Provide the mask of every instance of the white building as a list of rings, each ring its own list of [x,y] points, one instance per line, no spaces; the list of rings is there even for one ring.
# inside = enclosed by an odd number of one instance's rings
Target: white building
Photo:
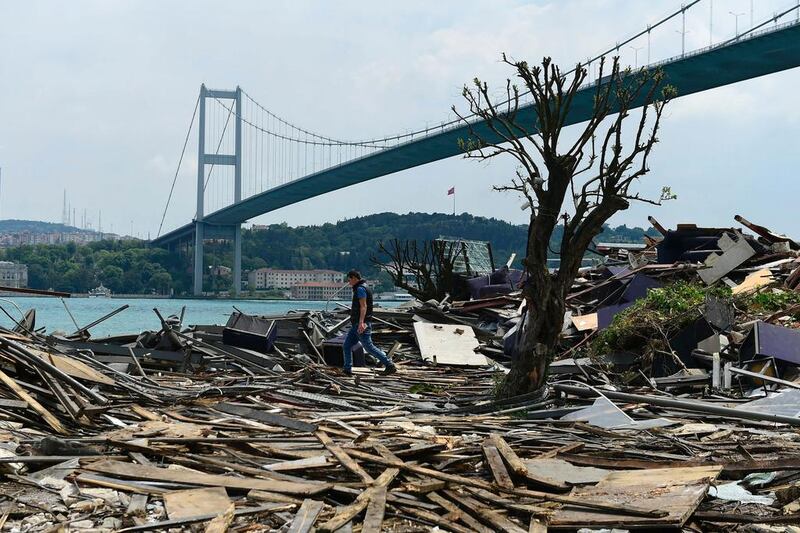
[[[344,284],[340,283],[314,282],[308,282],[304,283],[296,284],[291,287],[291,299],[306,300],[326,301],[333,298],[338,294],[344,294],[347,299],[350,295],[350,291],[345,292],[342,288]]]
[[[8,287],[21,288],[26,288],[28,284],[28,269],[27,265],[14,263],[9,261],[0,261],[0,285]]]
[[[263,268],[252,271],[248,274],[248,286],[256,290],[272,288],[279,289],[290,289],[292,286],[305,283],[319,283],[338,284],[341,286],[344,282],[344,274],[340,272],[329,270],[283,270],[267,268]]]

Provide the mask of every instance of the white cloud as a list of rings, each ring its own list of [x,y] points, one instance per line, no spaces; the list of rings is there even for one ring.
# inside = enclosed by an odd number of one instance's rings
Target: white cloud
[[[59,219],[64,186],[77,206],[104,206],[106,224],[141,227],[155,233],[201,81],[219,89],[240,85],[271,110],[313,130],[348,139],[380,135],[438,123],[447,118],[450,105],[462,106],[459,88],[476,76],[500,88],[510,71],[499,62],[501,51],[534,62],[547,54],[566,65],[603,49],[680,6],[677,1],[630,2],[611,0],[424,2],[239,1],[231,7],[207,0],[181,4],[125,1],[78,0],[67,3],[0,3],[0,162],[4,175],[4,217]],[[799,165],[796,147],[800,116],[792,89],[800,80],[796,70],[677,100],[671,107],[643,190],[656,190],[663,183],[674,185],[680,200],[658,211],[663,220],[686,221],[696,216],[708,224],[730,220],[732,207],[743,203],[753,220],[762,215],[783,231],[800,233],[795,221],[781,210],[794,191],[787,172]],[[453,207],[444,193],[451,184],[458,187],[457,209],[522,222],[525,216],[511,196],[490,192],[491,185],[504,182],[514,164],[499,159],[486,166],[456,158],[382,178],[263,216],[263,220],[314,223],[350,217],[356,204],[358,211],[447,211]],[[191,219],[195,203],[196,140],[191,137],[166,225],[174,227]],[[680,22],[677,18],[651,37],[652,60],[678,54]],[[726,11],[749,12],[749,1],[715,2],[714,32],[719,38],[733,35],[733,19]],[[707,44],[707,2],[687,17],[687,47]],[[766,16],[786,0],[759,0],[755,18]],[[643,225],[644,207],[622,215],[619,221]],[[634,49],[621,47],[620,56],[633,64]],[[30,195],[31,182],[38,185],[38,195]],[[645,37],[631,45],[646,47]],[[647,51],[637,52],[640,63]]]

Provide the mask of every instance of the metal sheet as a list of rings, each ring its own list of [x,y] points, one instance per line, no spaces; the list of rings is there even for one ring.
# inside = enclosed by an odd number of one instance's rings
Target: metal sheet
[[[797,365],[800,364],[800,331],[759,321],[755,325],[742,345],[739,358],[743,361],[764,357],[770,357]]]

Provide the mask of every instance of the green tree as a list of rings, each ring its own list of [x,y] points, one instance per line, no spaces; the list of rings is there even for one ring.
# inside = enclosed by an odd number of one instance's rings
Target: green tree
[[[101,283],[115,293],[121,293],[125,292],[124,281],[124,272],[119,266],[109,265],[102,269],[102,272],[100,277]]]
[[[165,271],[160,271],[151,277],[150,284],[158,293],[163,294],[167,294],[172,286],[173,282],[172,277],[169,273]]]

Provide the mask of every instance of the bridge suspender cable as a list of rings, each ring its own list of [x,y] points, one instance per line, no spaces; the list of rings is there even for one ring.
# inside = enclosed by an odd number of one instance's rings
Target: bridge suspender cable
[[[177,179],[188,142],[200,102],[200,97],[198,96],[184,143],[180,156],[178,164],[171,186],[170,190],[162,216],[157,234],[157,238],[160,235],[167,211],[169,207]]]

